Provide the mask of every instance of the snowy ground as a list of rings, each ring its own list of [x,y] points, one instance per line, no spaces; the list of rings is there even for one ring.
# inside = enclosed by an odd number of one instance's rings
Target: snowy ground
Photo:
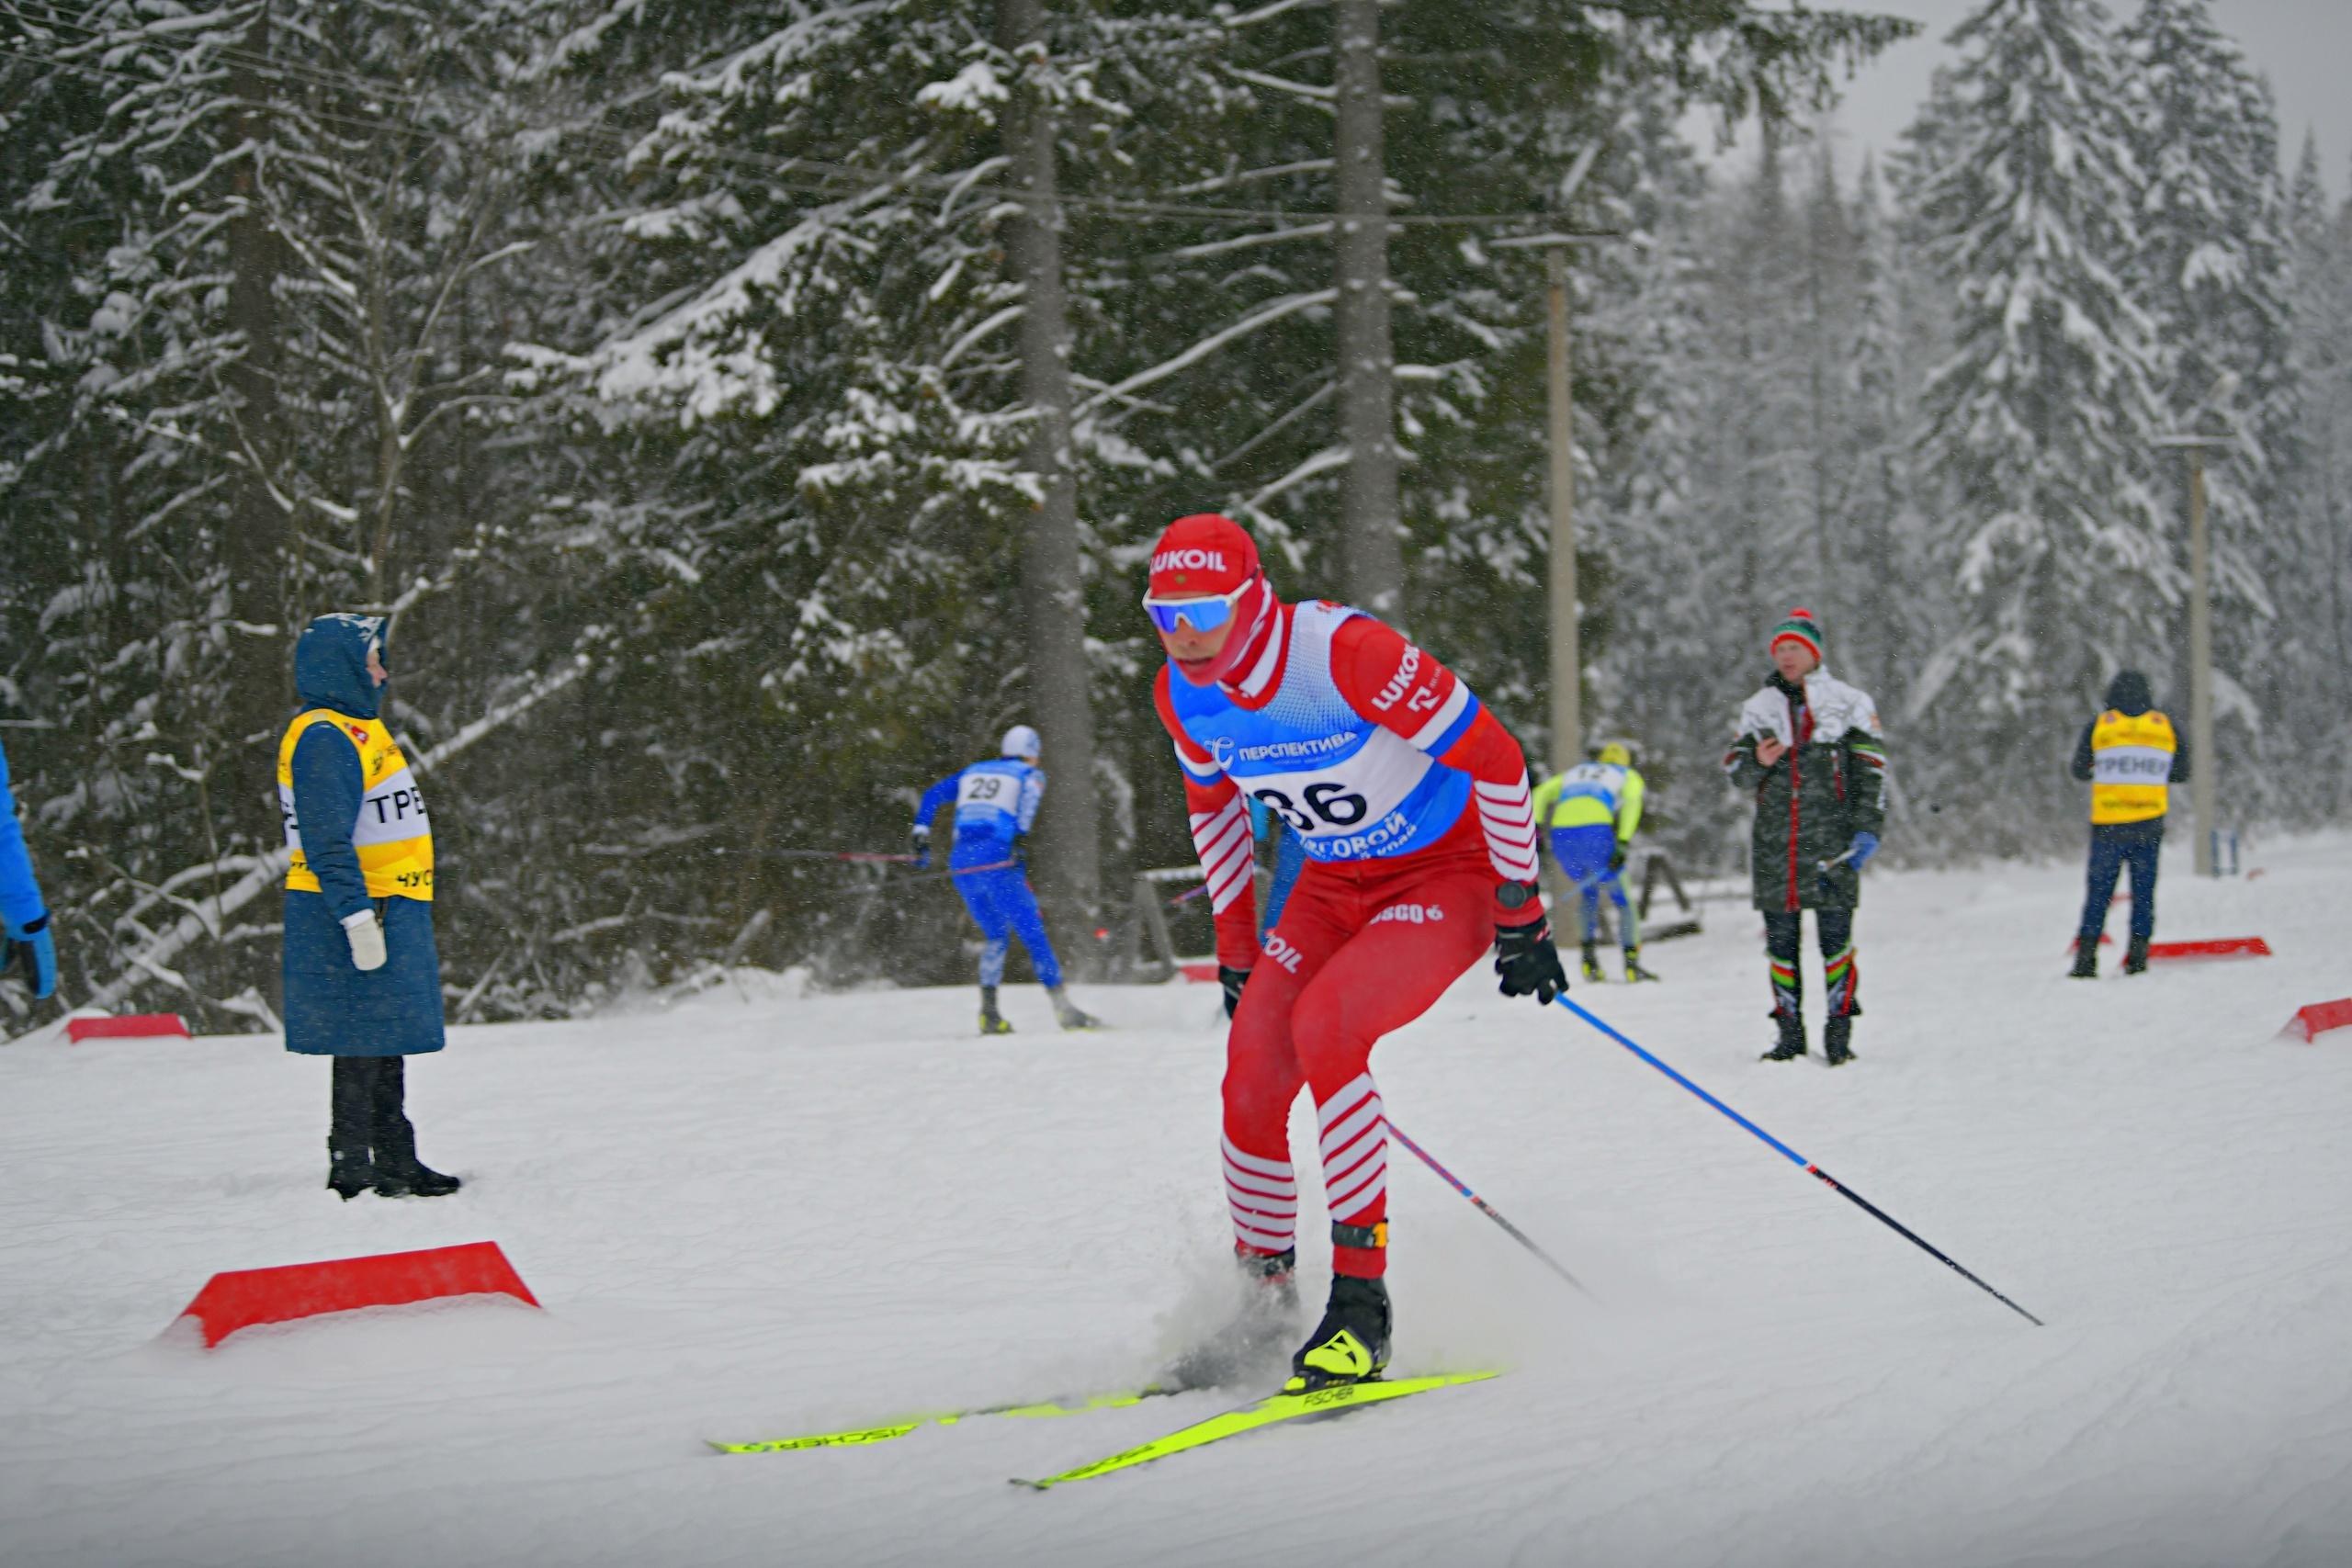
[[[1034,990],[1009,996],[1019,1036],[973,1039],[967,991],[796,997],[761,979],[673,1010],[575,1024],[468,1029],[410,1074],[425,1157],[469,1179],[453,1201],[341,1204],[322,1188],[327,1069],[259,1039],[20,1044],[0,1054],[0,1561],[32,1564],[1057,1563],[2130,1564],[2345,1564],[2352,1551],[2352,1032],[2290,1045],[2271,1037],[2298,1004],[2352,994],[2352,837],[2270,847],[2259,879],[2200,885],[2168,863],[2160,937],[2267,935],[2278,956],[2081,985],[2061,978],[2078,880],[2072,867],[1872,876],[1860,931],[1865,1019],[1853,1070],[1755,1063],[1769,1032],[1757,921],[1741,910],[1651,954],[1666,986],[1582,987],[1578,998],[2049,1321],[2032,1328],[1562,1011],[1502,1001],[1480,971],[1374,1059],[1397,1122],[1591,1283],[1606,1304],[1579,1300],[1399,1150],[1392,1155],[1399,1371],[1505,1364],[1510,1377],[1322,1427],[1291,1427],[1040,1496],[1003,1483],[1097,1457],[1228,1402],[1208,1394],[1058,1421],[969,1423],[865,1449],[723,1459],[698,1443],[854,1425],[944,1404],[1077,1392],[1147,1373],[1225,1246],[1215,1150],[1221,1037],[1210,987],[1086,991],[1116,1032],[1060,1037]],[[213,1270],[481,1239],[499,1240],[548,1310],[459,1303],[249,1332],[210,1354],[159,1334]]]

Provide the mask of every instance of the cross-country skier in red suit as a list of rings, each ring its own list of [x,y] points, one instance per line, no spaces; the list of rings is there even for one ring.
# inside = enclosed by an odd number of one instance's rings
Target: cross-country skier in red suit
[[[1420,1015],[1493,944],[1503,993],[1550,1000],[1568,986],[1536,889],[1536,832],[1526,766],[1516,740],[1445,666],[1377,619],[1328,602],[1283,604],[1272,592],[1250,535],[1230,519],[1206,513],[1176,520],[1155,546],[1147,605],[1170,659],[1157,679],[1154,702],[1183,766],[1191,827],[1212,900],[1230,1023],[1224,1095],[1223,1170],[1241,1266],[1268,1287],[1257,1293],[1267,1316],[1292,1301],[1297,1186],[1287,1140],[1288,1110],[1303,1086],[1317,1105],[1321,1170],[1333,1227],[1333,1281],[1327,1313],[1292,1360],[1291,1389],[1310,1388],[1374,1377],[1389,1361],[1392,1319],[1385,1285],[1387,1123],[1367,1062],[1378,1039]],[[1244,792],[1282,814],[1308,857],[1275,929],[1257,941],[1250,831]]]

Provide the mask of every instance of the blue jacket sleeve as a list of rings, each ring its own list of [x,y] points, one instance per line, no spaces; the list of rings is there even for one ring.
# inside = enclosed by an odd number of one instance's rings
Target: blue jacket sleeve
[[[917,828],[928,828],[938,809],[955,801],[963,770],[958,770],[935,783],[924,793],[916,809],[914,823]]]
[[[8,781],[9,777],[5,751],[0,750],[0,918],[17,930],[41,918],[47,911],[35,879]]]
[[[295,814],[308,865],[318,878],[329,908],[339,920],[368,908],[370,902],[351,835],[364,799],[364,775],[356,749],[329,725],[313,725],[298,741],[291,763]]]

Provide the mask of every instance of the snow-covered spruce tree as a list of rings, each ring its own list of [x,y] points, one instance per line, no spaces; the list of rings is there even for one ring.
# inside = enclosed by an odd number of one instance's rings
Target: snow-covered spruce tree
[[[470,389],[454,340],[452,306],[491,247],[501,206],[490,188],[511,141],[486,119],[494,28],[442,26],[387,4],[288,6],[252,0],[216,6],[100,6],[19,9],[17,61],[44,87],[21,100],[54,130],[39,162],[12,165],[11,231],[55,263],[9,271],[17,319],[37,324],[40,361],[27,383],[37,424],[17,476],[34,498],[6,532],[7,576],[43,586],[12,629],[22,700],[59,724],[19,761],[19,795],[32,808],[81,994],[101,982],[185,918],[208,932],[171,963],[132,968],[140,990],[219,1024],[222,1010],[267,1022],[276,966],[265,900],[236,902],[280,836],[270,771],[290,694],[286,629],[311,609],[379,602],[440,573],[454,538],[438,509],[428,525],[419,502],[462,493],[433,474]]]
[[[1923,364],[1920,319],[1926,312],[1925,293],[1883,202],[1875,163],[1865,158],[1850,208],[1855,274],[1840,365],[1847,421],[1844,513],[1857,591],[1838,637],[1841,664],[1879,700],[1883,715],[1903,712],[1920,647],[1937,647],[1951,631],[1947,595],[1928,586],[1926,521],[1918,506],[1912,443]]]
[[[711,811],[731,852],[898,837],[915,792],[936,773],[988,751],[1008,723],[1032,717],[1046,730],[1065,873],[1041,858],[1049,909],[1075,926],[1086,912],[1100,826],[1087,786],[1099,778],[1069,706],[1091,696],[1082,621],[1064,619],[1056,644],[1037,609],[1078,609],[1093,548],[1076,502],[1103,449],[1082,411],[1100,316],[1082,284],[1069,286],[1069,319],[1054,331],[1041,253],[1058,248],[1061,272],[1080,275],[1123,172],[1115,138],[1128,94],[1179,86],[1198,52],[1192,24],[1102,9],[1008,7],[1001,17],[913,2],[807,6],[779,22],[714,6],[631,7],[573,51],[574,70],[662,85],[666,110],[628,156],[633,178],[596,292],[610,307],[594,337],[539,356],[579,421],[610,428],[605,459],[661,480],[672,525],[661,547],[694,563],[695,579],[663,589],[639,611],[644,657],[685,675],[681,654],[728,682],[733,724],[685,742],[734,777],[783,755],[798,786]],[[1050,412],[1057,363],[1074,381],[1080,414],[1058,437]],[[1064,663],[1063,721],[1038,710],[1052,660]],[[943,978],[962,969],[952,941],[915,944]],[[795,905],[822,921],[805,882]]]
[[[2208,0],[2144,0],[2122,34],[2132,70],[2133,151],[2144,178],[2130,282],[2155,322],[2159,394],[2171,427],[2233,423],[2240,443],[2208,462],[2215,627],[2216,777],[2232,811],[2265,818],[2282,804],[2278,789],[2297,773],[2301,740],[2286,716],[2286,667],[2272,587],[2296,576],[2295,552],[2278,550],[2284,496],[2278,473],[2295,465],[2296,393],[2290,354],[2290,265],[2276,117],[2267,85],[2213,23]],[[2178,654],[2164,679],[2185,713],[2188,675],[2187,604],[2182,604],[2170,642]],[[2234,377],[2237,389],[2222,408],[2199,412],[2221,378]],[[2180,572],[2187,572],[2185,523],[2174,530]],[[2177,482],[2167,510],[2178,518],[2184,506]]]
[[[2282,628],[2275,656],[2287,666],[2294,684],[2286,727],[2303,736],[2314,758],[2336,756],[2352,738],[2352,203],[2331,206],[2324,192],[2316,141],[2307,134],[2290,188],[2286,221],[2291,265],[2292,357],[2299,406],[2291,464],[2278,476],[2288,504],[2265,521],[2276,537],[2270,554],[2292,562],[2277,579]],[[2314,762],[2294,771],[2306,788],[2289,802],[2291,809],[2317,820],[2340,820],[2348,805],[2343,770]]]
[[[2078,812],[2062,768],[2069,737],[2117,664],[2160,662],[2180,588],[2148,442],[2158,433],[2154,327],[2125,282],[2139,238],[2141,177],[2130,149],[2123,68],[2105,9],[2093,0],[1985,0],[1951,34],[1964,57],[1946,84],[1915,197],[1926,253],[1954,297],[1954,349],[1924,392],[1921,459],[1939,490],[1944,570],[1962,597],[1963,624],[1913,686],[1905,717],[1939,743],[1921,750],[1920,783],[1978,850],[1996,852],[2053,840]]]
[[[1486,247],[1480,236],[1550,227],[1610,227],[1641,163],[1621,133],[1632,105],[1671,115],[1704,100],[1735,116],[1810,100],[1838,61],[1901,35],[1904,26],[1707,6],[1631,18],[1611,6],[1524,0],[1505,5],[1384,7],[1378,23],[1398,491],[1409,630],[1445,649],[1543,756],[1545,736],[1544,257]],[[1216,502],[1284,546],[1292,581],[1317,592],[1347,591],[1341,476],[1358,455],[1340,412],[1340,372],[1363,373],[1339,345],[1334,26],[1330,10],[1281,6],[1236,10],[1219,66],[1250,95],[1207,169],[1175,193],[1236,215],[1166,229],[1124,285],[1130,370],[1111,385],[1153,400],[1117,416],[1137,445],[1180,457],[1162,503],[1138,495],[1142,515]],[[1617,264],[1599,249],[1574,261],[1579,314]],[[1600,408],[1624,371],[1578,358],[1579,397]],[[1608,606],[1591,592],[1586,649],[1597,652]]]

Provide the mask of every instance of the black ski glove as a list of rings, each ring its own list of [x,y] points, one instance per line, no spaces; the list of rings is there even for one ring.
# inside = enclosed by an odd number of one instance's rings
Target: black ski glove
[[[930,830],[927,826],[918,825],[911,831],[912,863],[916,870],[927,869],[930,862]]]
[[[1620,841],[1614,847],[1608,864],[1608,869],[1612,872],[1621,871],[1625,864],[1628,857],[1627,846]]]
[[[1244,987],[1252,971],[1231,968],[1219,964],[1218,976],[1223,989],[1225,1009],[1229,1020],[1235,1015]]]
[[[1501,977],[1500,993],[1506,996],[1534,995],[1544,1006],[1570,988],[1554,941],[1548,918],[1523,924],[1497,927],[1495,970]]]

